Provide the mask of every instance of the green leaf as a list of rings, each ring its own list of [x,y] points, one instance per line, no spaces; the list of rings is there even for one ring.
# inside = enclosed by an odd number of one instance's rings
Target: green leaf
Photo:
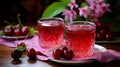
[[[0,33],[1,36],[5,36],[5,32],[3,30],[1,34]]]
[[[20,51],[24,51],[26,48],[26,46],[18,46],[16,49]]]
[[[62,2],[67,5],[70,3],[70,0],[59,0]]]
[[[34,34],[39,32],[37,31],[33,28],[29,28],[30,32],[30,34]]]
[[[63,3],[61,2],[54,2],[54,3],[47,7],[47,8],[44,13],[43,12],[42,18],[51,18],[62,12],[67,6]]]
[[[89,5],[85,2],[82,2],[81,5],[81,7],[87,6]]]

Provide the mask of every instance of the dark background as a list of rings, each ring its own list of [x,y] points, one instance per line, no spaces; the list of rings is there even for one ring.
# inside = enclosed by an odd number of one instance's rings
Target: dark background
[[[56,0],[0,0],[0,24],[3,24],[5,19],[7,21],[10,23],[14,23],[12,22],[16,23],[15,22],[17,23],[17,15],[20,14],[20,18],[23,24],[25,21],[25,23],[29,22],[28,23],[32,22],[36,22],[41,16],[46,7],[55,1],[58,1]]]
[[[47,7],[51,4],[56,1],[61,1],[59,0],[0,0],[0,24],[4,23],[4,20],[8,21],[10,23],[14,23],[12,22],[17,23],[17,15],[20,14],[20,18],[22,22],[22,23],[26,23],[35,22],[40,18],[41,18],[41,16],[43,12],[46,8]],[[81,1],[84,1],[82,0],[76,0],[79,5]]]

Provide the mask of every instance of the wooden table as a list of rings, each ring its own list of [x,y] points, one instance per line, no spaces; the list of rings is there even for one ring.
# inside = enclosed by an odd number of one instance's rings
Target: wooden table
[[[14,64],[13,62],[13,58],[12,60],[10,53],[11,55],[11,50],[14,49],[0,44],[0,67],[120,67],[120,61],[111,62],[109,63],[103,63],[95,62],[83,64],[75,65],[66,65],[60,64],[50,61],[41,61],[37,60],[32,62],[33,61],[27,59],[29,58],[24,54],[23,56],[22,54],[21,63],[19,64]],[[118,51],[120,51],[120,43],[116,44],[98,44],[101,45],[108,49],[112,49]],[[32,24],[29,24],[29,26],[31,26],[35,28],[36,30],[37,28],[36,23]]]

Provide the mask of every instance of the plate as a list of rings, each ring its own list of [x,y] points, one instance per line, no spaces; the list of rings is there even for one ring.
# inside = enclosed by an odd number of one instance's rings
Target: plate
[[[30,35],[26,36],[0,36],[2,38],[8,40],[19,40],[29,38],[33,36],[34,35]]]
[[[1,35],[2,33],[2,31],[0,31],[0,37],[7,40],[17,40],[26,39],[31,37],[35,34],[31,34],[24,36],[5,36]]]
[[[115,44],[120,43],[120,38],[119,40],[109,41],[97,41],[94,43],[103,44],[109,44],[110,43],[111,44]]]
[[[93,60],[76,60],[78,61],[74,60],[76,61],[72,60],[62,60],[50,59],[51,61],[62,64],[71,65],[75,65],[88,63],[93,62]],[[105,52],[107,49],[105,47],[95,44],[94,48],[95,52]]]

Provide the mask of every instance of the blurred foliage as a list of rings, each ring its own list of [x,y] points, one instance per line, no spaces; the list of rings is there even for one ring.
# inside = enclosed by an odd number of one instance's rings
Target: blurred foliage
[[[106,12],[100,19],[103,23],[108,24],[113,24],[109,27],[112,27],[110,29],[115,32],[120,32],[120,0],[106,0],[106,2],[110,4],[110,7],[109,8],[113,11],[111,12]]]

